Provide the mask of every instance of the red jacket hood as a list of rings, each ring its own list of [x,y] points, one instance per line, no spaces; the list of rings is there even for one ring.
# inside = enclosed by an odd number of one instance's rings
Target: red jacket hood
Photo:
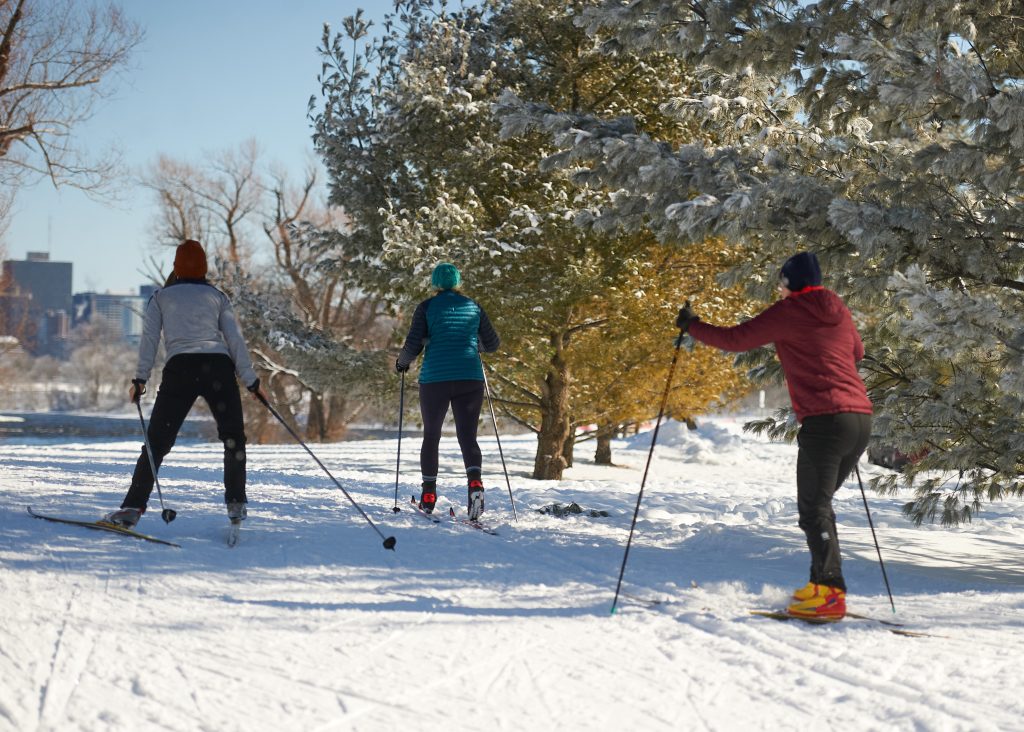
[[[837,325],[849,316],[849,311],[840,297],[835,293],[822,287],[815,287],[792,293],[781,302],[789,302],[792,309],[790,317],[805,321],[810,324],[823,324]]]

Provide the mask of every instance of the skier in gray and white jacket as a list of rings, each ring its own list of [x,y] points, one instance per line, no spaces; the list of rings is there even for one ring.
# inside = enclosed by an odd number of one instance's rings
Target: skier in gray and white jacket
[[[264,396],[237,319],[227,296],[208,282],[206,256],[199,241],[187,240],[177,247],[173,273],[166,286],[154,293],[147,304],[136,372],[129,394],[132,403],[137,403],[145,392],[162,334],[167,357],[147,433],[157,469],[173,446],[180,428],[196,399],[201,396],[205,399],[216,422],[219,438],[224,444],[224,496],[229,518],[236,521],[246,518],[246,442],[241,401],[235,374],[255,397]],[[105,516],[103,520],[128,528],[134,527],[145,510],[154,484],[154,477],[144,445],[133,474],[131,485],[119,509]]]

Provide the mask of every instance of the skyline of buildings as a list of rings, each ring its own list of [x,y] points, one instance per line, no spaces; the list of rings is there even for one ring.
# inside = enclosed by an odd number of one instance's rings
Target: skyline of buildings
[[[137,293],[86,292],[72,293],[73,263],[51,261],[48,252],[28,252],[23,260],[4,260],[0,287],[0,334],[9,345],[11,337],[32,356],[46,355],[61,359],[69,357],[73,333],[78,328],[88,325],[100,327],[105,336],[137,345],[141,336],[143,312],[148,298],[156,288],[152,284],[139,285]]]

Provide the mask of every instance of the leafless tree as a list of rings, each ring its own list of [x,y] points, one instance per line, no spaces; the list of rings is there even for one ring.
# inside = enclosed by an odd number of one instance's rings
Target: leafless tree
[[[194,239],[204,242],[208,241],[211,228],[208,213],[200,204],[194,192],[194,187],[206,187],[201,180],[202,174],[197,167],[189,163],[172,159],[166,156],[160,156],[143,177],[142,183],[153,190],[159,198],[159,218],[153,224],[155,239],[162,246],[174,247],[186,239]]]
[[[156,193],[160,201],[159,218],[155,225],[156,240],[162,245],[175,246],[185,239],[191,238],[201,241],[212,255],[236,264],[245,262],[251,254],[252,243],[246,222],[260,207],[265,192],[258,168],[260,149],[254,139],[243,142],[236,150],[227,150],[209,155],[203,165],[161,156],[142,177],[142,183]]]
[[[285,276],[296,310],[300,312],[305,322],[320,330],[363,350],[381,349],[387,345],[391,329],[382,325],[382,305],[379,299],[369,295],[346,280],[341,267],[324,267],[324,253],[318,244],[314,232],[344,227],[346,222],[342,211],[329,208],[315,198],[318,179],[316,166],[310,164],[300,185],[294,185],[284,170],[271,173],[267,193],[274,206],[264,217],[263,229],[273,248],[277,274]],[[309,439],[320,441],[335,439],[344,433],[346,425],[358,418],[368,404],[366,400],[355,398],[345,389],[322,390],[303,382],[300,371],[294,378],[309,394],[305,434]]]
[[[22,351],[26,344],[33,341],[36,334],[36,327],[31,316],[29,298],[21,292],[5,267],[0,273],[0,337],[0,356],[6,353]],[[0,261],[6,260],[6,247],[0,240]]]
[[[225,267],[232,277],[242,277],[246,284],[236,293],[236,310],[243,322],[270,318],[269,314],[248,297],[255,290],[271,295],[275,303],[282,303],[293,325],[310,337],[312,333],[359,351],[374,351],[386,346],[392,330],[382,324],[382,304],[347,281],[344,267],[328,267],[316,233],[345,226],[341,211],[327,207],[320,196],[317,169],[312,161],[298,183],[284,168],[264,165],[257,142],[250,140],[231,150],[206,155],[202,163],[195,164],[161,156],[142,179],[158,197],[160,212],[155,223],[155,240],[165,245],[175,245],[185,238],[198,238],[219,259],[236,267]],[[261,337],[260,323],[249,322],[246,335],[269,393],[285,419],[294,426],[303,422],[309,440],[337,439],[366,406],[366,399],[339,385],[338,364],[327,365],[302,349],[280,349],[278,339]],[[252,424],[252,439],[265,439],[273,425]],[[229,291],[235,284],[221,282]],[[305,421],[296,414],[305,409]]]
[[[100,320],[93,323],[78,326],[72,333],[72,352],[66,367],[69,376],[68,380],[78,387],[78,406],[85,408],[110,406],[123,399],[126,371],[134,364],[137,348],[122,340],[105,321]]]
[[[130,54],[143,36],[141,28],[126,17],[118,5],[88,6],[78,0],[0,0],[0,177],[0,185],[9,190],[39,176],[47,178],[56,186],[69,185],[91,192],[101,191],[113,178],[120,161],[106,152],[98,157],[88,156],[74,144],[73,129],[93,115],[96,103],[110,93],[110,77],[125,66]]]

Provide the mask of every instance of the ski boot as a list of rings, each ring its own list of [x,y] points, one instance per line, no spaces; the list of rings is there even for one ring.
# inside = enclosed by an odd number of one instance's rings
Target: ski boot
[[[422,485],[422,491],[418,506],[425,514],[431,514],[434,509],[436,501],[436,483],[430,482],[424,482]]]
[[[789,615],[804,618],[818,618],[830,620],[839,620],[846,615],[845,591],[839,588],[825,585],[813,585],[815,593],[805,599],[794,602],[786,609]]]
[[[134,529],[146,508],[132,508],[126,507],[117,510],[105,515],[99,522],[126,529]]]
[[[478,521],[484,510],[484,487],[480,478],[475,478],[469,480],[468,493],[468,518],[472,521]]]
[[[247,508],[245,502],[237,501],[239,502],[228,502],[226,505],[227,512],[230,523],[234,525],[240,524],[247,516]]]
[[[799,601],[805,601],[815,596],[818,592],[819,585],[813,582],[809,582],[804,586],[792,592],[792,599]]]

